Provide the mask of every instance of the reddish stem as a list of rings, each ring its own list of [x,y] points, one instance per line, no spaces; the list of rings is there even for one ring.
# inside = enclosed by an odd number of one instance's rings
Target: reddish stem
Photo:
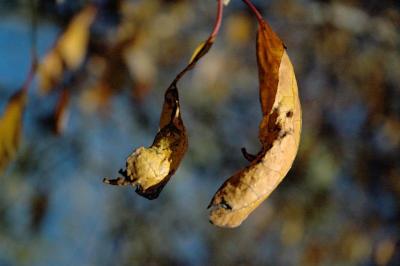
[[[263,25],[264,24],[264,20],[261,14],[250,0],[241,0],[250,8],[257,18],[258,21],[260,25]]]
[[[223,14],[223,9],[224,3],[223,5],[223,0],[218,0],[218,4],[217,15],[216,23],[215,23],[213,31],[210,36],[210,38],[215,38],[218,34],[219,31],[221,27]]]
[[[204,53],[200,55],[185,67],[175,78],[170,87],[174,87],[172,85],[176,85],[179,80],[185,75],[185,73],[192,69],[200,59],[202,57],[206,54],[211,47],[221,27],[223,15],[223,6],[224,8],[223,0],[217,0],[218,2],[217,12],[217,16],[215,24],[212,32],[208,38],[205,43],[209,45],[208,49]]]

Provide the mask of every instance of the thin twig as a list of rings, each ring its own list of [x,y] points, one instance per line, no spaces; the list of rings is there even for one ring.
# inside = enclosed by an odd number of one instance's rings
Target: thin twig
[[[263,25],[264,24],[264,20],[261,14],[250,0],[241,0],[250,8],[257,18],[258,21],[260,25]]]
[[[223,13],[223,9],[224,5],[222,0],[218,0],[217,18],[215,23],[213,31],[210,36],[210,39],[215,39],[218,34],[219,31],[222,23]]]
[[[187,71],[191,70],[201,58],[202,57],[206,54],[213,44],[214,41],[221,27],[222,22],[223,14],[224,3],[223,0],[217,0],[218,2],[217,12],[217,16],[215,24],[212,32],[208,38],[205,42],[203,46],[192,61],[178,74],[172,83],[170,87],[174,87]]]

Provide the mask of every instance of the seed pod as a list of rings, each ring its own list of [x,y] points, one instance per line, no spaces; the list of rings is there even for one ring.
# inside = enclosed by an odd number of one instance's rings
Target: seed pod
[[[266,22],[260,23],[257,38],[257,58],[259,71],[260,91],[260,99],[263,115],[259,128],[259,138],[262,145],[261,151],[256,155],[247,154],[246,149],[242,150],[245,158],[249,160],[250,164],[235,174],[226,181],[215,194],[209,206],[210,210],[210,222],[221,227],[237,227],[244,221],[253,210],[267,198],[283,179],[291,167],[297,153],[301,130],[301,110],[294,70],[283,43]]]
[[[141,147],[135,150],[126,160],[126,170],[120,170],[120,173],[124,176],[113,180],[105,179],[102,182],[113,185],[131,185],[136,186],[136,192],[140,195],[148,199],[154,199],[158,197],[161,191],[172,175],[174,174],[183,158],[188,146],[188,139],[181,115],[180,111],[178,91],[174,84],[166,90],[162,113],[160,120],[160,129],[156,136],[152,145],[148,148]]]

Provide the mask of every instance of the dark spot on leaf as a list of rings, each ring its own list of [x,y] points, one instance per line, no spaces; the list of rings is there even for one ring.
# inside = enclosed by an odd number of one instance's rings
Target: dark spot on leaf
[[[127,170],[126,170],[121,169],[117,172],[127,179],[129,179],[128,175],[127,174]]]
[[[288,131],[284,131],[286,132],[282,132],[282,136],[281,134],[280,139],[282,139],[288,135]]]
[[[281,125],[277,121],[279,113],[279,110],[275,108],[270,116],[268,124],[268,132],[272,133],[276,133],[280,131],[281,129]]]
[[[293,111],[289,111],[286,113],[286,117],[289,118],[293,117]]]
[[[222,198],[220,205],[221,207],[225,209],[232,210],[232,207],[226,202],[225,198]]]

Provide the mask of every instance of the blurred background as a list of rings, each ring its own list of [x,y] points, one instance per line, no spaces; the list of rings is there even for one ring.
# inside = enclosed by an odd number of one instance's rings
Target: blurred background
[[[220,229],[209,224],[206,206],[222,182],[246,163],[239,149],[244,146],[252,153],[258,152],[258,123],[261,118],[255,50],[256,20],[240,0],[232,0],[225,10],[222,28],[214,47],[180,83],[182,113],[189,135],[189,150],[180,167],[157,200],[149,201],[137,195],[132,188],[107,186],[100,181],[105,177],[115,177],[119,169],[125,166],[125,158],[138,146],[150,146],[157,131],[164,90],[188,61],[195,47],[209,35],[215,20],[216,1],[161,0],[121,1],[93,0],[98,9],[90,27],[78,22],[79,28],[89,36],[87,48],[77,64],[66,65],[55,81],[40,75],[31,88],[24,118],[23,140],[17,156],[0,178],[0,265],[356,265],[400,265],[400,2],[396,0],[313,1],[309,0],[258,0],[253,1],[284,41],[295,67],[303,110],[303,129],[299,152],[292,169],[275,192],[237,229]],[[21,86],[27,75],[32,59],[32,48],[37,51],[41,62],[76,15],[82,13],[88,1],[39,0],[35,2],[26,0],[0,1],[0,109],[2,113],[9,97]]]

